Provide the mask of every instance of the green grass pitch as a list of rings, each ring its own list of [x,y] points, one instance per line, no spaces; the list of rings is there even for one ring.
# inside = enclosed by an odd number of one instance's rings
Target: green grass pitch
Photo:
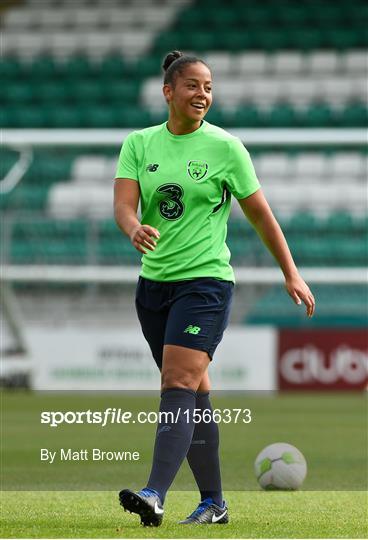
[[[2,537],[11,538],[367,538],[366,512],[367,498],[364,492],[226,492],[230,515],[229,525],[183,526],[177,522],[193,510],[198,498],[195,492],[174,492],[169,493],[165,507],[164,523],[158,528],[145,528],[139,526],[139,516],[123,512],[118,503],[116,493],[108,492],[8,492],[2,494]]]
[[[155,426],[114,426],[101,432],[101,426],[66,426],[53,429],[40,424],[39,416],[40,410],[101,410],[109,406],[120,406],[128,410],[157,410],[158,396],[144,398],[133,394],[65,394],[6,392],[1,395],[2,415],[2,456],[1,537],[10,538],[287,538],[367,538],[367,461],[366,396],[346,394],[311,394],[263,395],[213,394],[214,407],[251,407],[253,420],[251,424],[220,424],[222,469],[225,495],[229,508],[230,520],[229,525],[183,526],[177,523],[189,514],[199,502],[193,479],[187,464],[183,465],[166,500],[164,523],[159,529],[140,527],[138,516],[125,513],[118,503],[117,492],[124,487],[140,489],[149,471]],[[307,478],[300,492],[262,492],[258,486],[253,471],[254,458],[263,447],[274,442],[288,442],[297,446],[305,455],[308,465]],[[39,462],[39,449],[44,446],[51,448],[66,447],[99,447],[107,449],[139,449],[143,458],[137,465],[116,463],[61,463],[57,466]]]

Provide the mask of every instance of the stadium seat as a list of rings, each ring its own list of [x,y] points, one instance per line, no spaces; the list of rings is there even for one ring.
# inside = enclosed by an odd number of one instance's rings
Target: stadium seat
[[[257,161],[257,173],[259,178],[261,182],[267,182],[267,183],[275,181],[288,179],[288,178],[291,173],[291,163],[288,157],[283,153],[272,153],[268,152],[268,153],[261,154]]]
[[[228,127],[255,127],[259,127],[263,125],[263,116],[258,108],[253,105],[247,104],[243,104],[237,108],[233,111],[223,115],[224,121]],[[218,125],[222,125],[220,121]]]
[[[139,92],[139,85],[133,80],[124,80],[120,81],[116,80],[107,85],[100,89],[108,103],[117,102],[122,104],[127,105],[131,103],[136,103]]]
[[[342,55],[342,67],[347,73],[352,74],[366,73],[368,68],[368,55],[367,51],[361,50],[355,50],[353,51],[345,51]]]
[[[286,127],[295,127],[297,124],[297,116],[294,108],[287,104],[277,104],[271,109],[270,109],[265,119],[265,125],[271,128]]]
[[[346,127],[366,127],[368,124],[368,109],[367,105],[359,102],[351,103],[346,106],[337,117],[337,121],[339,126]]]
[[[239,74],[240,77],[251,75],[261,75],[265,74],[268,69],[268,55],[261,51],[250,53],[239,53],[236,57],[234,61],[234,65]]]
[[[90,183],[94,183],[102,181],[106,181],[104,177],[106,169],[106,159],[102,156],[96,156],[95,154],[87,155],[85,154],[76,158],[73,164],[71,174],[73,182]]]
[[[65,127],[76,128],[84,126],[83,111],[78,107],[67,105],[60,105],[56,107],[51,106],[46,111],[46,107],[44,110],[46,117],[46,123],[48,127],[61,128]]]
[[[306,69],[312,74],[318,76],[329,74],[335,74],[339,69],[339,62],[340,58],[338,54],[334,51],[314,51],[309,54],[306,63]]]
[[[270,61],[270,68],[275,75],[279,77],[288,76],[296,76],[302,74],[305,68],[305,56],[299,52],[282,51],[274,53]]]
[[[317,127],[332,126],[337,123],[337,114],[333,112],[327,103],[321,102],[315,102],[310,105],[306,110],[299,112],[299,125],[307,127]]]
[[[300,152],[296,157],[294,161],[294,169],[295,179],[302,182],[306,179],[314,179],[314,181],[318,181],[323,178],[326,172],[326,156],[322,153],[312,152],[306,153]]]

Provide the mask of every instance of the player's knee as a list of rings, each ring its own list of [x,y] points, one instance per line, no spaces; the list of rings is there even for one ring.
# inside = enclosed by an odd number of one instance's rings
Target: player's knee
[[[200,383],[201,378],[201,374],[195,372],[178,370],[176,369],[167,369],[162,372],[161,383],[161,389],[165,390],[169,388],[179,388],[190,389],[196,391]]]

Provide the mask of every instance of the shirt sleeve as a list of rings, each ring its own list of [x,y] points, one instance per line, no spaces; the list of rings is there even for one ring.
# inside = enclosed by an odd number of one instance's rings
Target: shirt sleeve
[[[230,143],[230,149],[228,161],[228,169],[226,179],[227,185],[230,191],[237,199],[241,199],[247,197],[255,192],[260,188],[260,184],[256,175],[256,173],[248,151],[245,148],[240,140],[235,137]]]
[[[138,181],[138,171],[136,153],[134,143],[134,132],[128,135],[124,141],[121,149],[117,166],[116,174],[115,178],[126,178]]]

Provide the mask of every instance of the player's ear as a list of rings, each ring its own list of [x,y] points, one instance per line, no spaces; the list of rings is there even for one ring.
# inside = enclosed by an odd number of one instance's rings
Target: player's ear
[[[171,101],[172,97],[172,90],[171,85],[167,84],[166,83],[163,87],[163,94],[167,103],[168,103]]]

